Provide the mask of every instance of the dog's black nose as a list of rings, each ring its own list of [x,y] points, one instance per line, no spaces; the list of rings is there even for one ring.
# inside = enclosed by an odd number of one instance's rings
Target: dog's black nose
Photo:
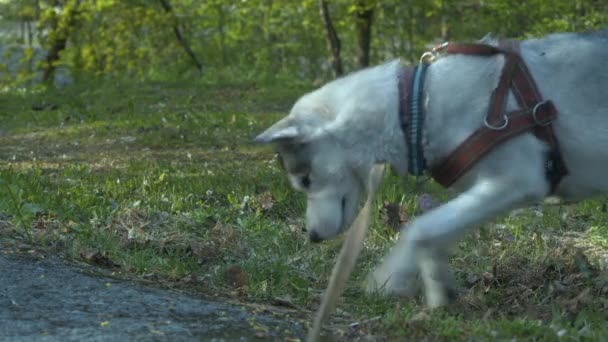
[[[318,243],[322,241],[322,240],[318,233],[314,231],[309,234],[310,241],[314,243]]]

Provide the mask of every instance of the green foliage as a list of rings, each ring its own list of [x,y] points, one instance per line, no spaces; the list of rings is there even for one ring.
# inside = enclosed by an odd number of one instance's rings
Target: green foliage
[[[15,1],[0,1],[0,20],[33,20],[37,25],[37,38],[46,50],[59,38],[68,37],[69,43],[59,60],[76,72],[101,76],[124,76],[140,78],[172,78],[185,73],[194,73],[191,62],[175,37],[174,27],[178,27],[205,67],[205,75],[209,80],[242,79],[273,79],[279,74],[288,74],[307,79],[331,78],[324,30],[319,12],[319,3],[315,0],[288,2],[273,0],[214,0],[210,1],[172,0],[173,13],[165,13],[159,1],[67,0]],[[335,0],[330,2],[331,15],[342,41],[344,64],[348,72],[357,68],[355,59],[357,47],[354,14],[365,9],[374,9],[371,57],[374,64],[396,56],[414,62],[429,45],[443,39],[460,40],[478,39],[489,32],[508,37],[526,37],[561,31],[582,31],[607,27],[608,3],[596,0],[552,1],[534,0],[515,5],[512,1],[498,0],[485,1],[417,0]]]
[[[0,60],[0,236],[3,244],[34,246],[77,258],[93,249],[122,266],[118,275],[126,277],[154,277],[173,286],[196,287],[196,291],[233,295],[226,271],[236,266],[244,272],[249,283],[237,293],[257,302],[289,297],[297,305],[314,310],[339,248],[339,242],[311,245],[301,232],[304,198],[290,189],[269,150],[251,145],[251,138],[283,114],[298,96],[312,88],[312,82],[332,77],[317,0],[293,2],[274,0],[171,0],[173,12],[164,11],[158,0],[0,0],[0,26],[15,20],[35,21],[36,38],[32,45],[22,37],[0,37],[0,43],[7,43]],[[379,217],[374,224],[342,307],[357,320],[383,315],[362,329],[381,338],[425,340],[512,339],[554,340],[561,337],[596,340],[606,335],[606,288],[604,251],[608,244],[605,198],[570,206],[526,209],[481,228],[480,233],[463,239],[452,262],[459,282],[467,291],[452,311],[425,312],[415,301],[396,301],[364,295],[361,285],[366,274],[397,238],[394,230]],[[399,56],[413,63],[429,45],[442,40],[476,40],[488,32],[511,37],[528,37],[556,31],[581,31],[606,27],[608,6],[603,0],[529,1],[514,5],[512,1],[336,0],[330,2],[331,15],[340,36],[346,72],[356,69],[357,42],[354,18],[358,11],[373,8],[372,64]],[[41,56],[36,56],[37,43],[46,51],[63,38],[68,40],[57,63],[70,68],[78,84],[60,89],[45,87],[12,88],[33,83]],[[417,212],[416,182],[389,174],[382,188],[381,200],[401,205],[410,218]],[[194,79],[195,70],[174,34],[177,26],[204,65],[203,79]],[[583,263],[574,253],[577,247],[585,250],[592,264]],[[22,67],[15,72],[2,62],[15,58]],[[432,183],[429,191],[443,199],[448,195]],[[376,212],[385,210],[379,201]]]

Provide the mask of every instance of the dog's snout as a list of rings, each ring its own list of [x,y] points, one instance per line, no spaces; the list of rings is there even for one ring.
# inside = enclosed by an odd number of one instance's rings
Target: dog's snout
[[[309,235],[310,241],[314,243],[318,243],[322,241],[322,239],[318,233],[314,231],[312,231]]]

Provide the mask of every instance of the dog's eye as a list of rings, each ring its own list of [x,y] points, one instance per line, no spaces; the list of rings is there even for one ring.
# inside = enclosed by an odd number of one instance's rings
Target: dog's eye
[[[307,189],[310,187],[311,183],[310,177],[311,176],[307,175],[303,177],[301,181],[302,186]]]

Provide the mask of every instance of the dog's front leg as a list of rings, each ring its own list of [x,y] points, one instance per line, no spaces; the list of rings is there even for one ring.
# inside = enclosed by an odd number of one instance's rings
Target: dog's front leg
[[[533,179],[522,177],[503,177],[479,181],[468,190],[453,199],[416,219],[408,226],[404,228],[402,234],[384,262],[372,273],[368,287],[383,289],[387,294],[412,295],[415,291],[415,278],[419,268],[424,284],[427,304],[432,307],[448,304],[452,294],[451,277],[447,260],[447,253],[450,243],[462,236],[466,229],[531,200],[541,200],[548,189],[544,179]]]

